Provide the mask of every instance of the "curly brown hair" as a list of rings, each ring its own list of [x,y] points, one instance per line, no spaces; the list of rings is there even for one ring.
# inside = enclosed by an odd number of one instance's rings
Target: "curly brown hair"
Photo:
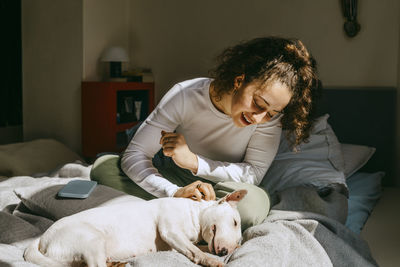
[[[232,92],[234,85],[234,81],[237,76],[244,74],[244,83],[246,84],[256,80],[261,81],[263,84],[272,80],[281,82],[289,88],[292,94],[289,104],[284,108],[281,120],[283,129],[287,131],[287,138],[294,148],[302,142],[307,142],[310,133],[312,122],[314,117],[316,100],[319,95],[320,89],[319,83],[317,77],[316,62],[300,40],[275,37],[265,37],[251,40],[226,49],[217,57],[217,65],[214,69],[210,70],[210,75],[214,80],[215,91],[218,99],[221,99],[222,95]]]

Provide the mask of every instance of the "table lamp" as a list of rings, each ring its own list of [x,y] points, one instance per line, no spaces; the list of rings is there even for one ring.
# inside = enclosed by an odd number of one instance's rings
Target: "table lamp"
[[[110,62],[110,78],[116,78],[121,77],[121,62],[128,62],[129,60],[128,54],[124,48],[116,46],[109,48],[105,50],[101,58],[101,61],[106,62]]]

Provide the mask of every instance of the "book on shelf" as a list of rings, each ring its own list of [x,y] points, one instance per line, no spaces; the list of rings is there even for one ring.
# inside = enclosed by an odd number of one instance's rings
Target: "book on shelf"
[[[113,82],[128,82],[128,81],[127,77],[113,77],[111,78],[110,78],[106,81]]]
[[[128,82],[154,82],[154,78],[151,69],[131,69],[133,70],[125,71],[122,73],[123,77],[126,77]]]

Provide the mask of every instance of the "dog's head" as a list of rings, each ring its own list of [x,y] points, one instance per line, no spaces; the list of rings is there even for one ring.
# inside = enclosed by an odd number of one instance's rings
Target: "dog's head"
[[[222,256],[231,253],[234,249],[238,247],[241,237],[241,222],[239,213],[237,209],[237,205],[240,200],[244,198],[247,193],[247,190],[237,190],[226,196],[204,210],[200,219],[202,237],[208,244],[209,252]]]

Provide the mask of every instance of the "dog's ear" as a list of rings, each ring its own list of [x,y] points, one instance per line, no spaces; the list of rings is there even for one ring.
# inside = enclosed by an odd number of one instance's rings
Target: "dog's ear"
[[[240,190],[237,190],[227,195],[223,198],[220,200],[219,200],[218,204],[221,204],[226,201],[227,202],[231,205],[231,206],[236,207],[238,202],[243,199],[246,195],[248,191],[244,189]]]

